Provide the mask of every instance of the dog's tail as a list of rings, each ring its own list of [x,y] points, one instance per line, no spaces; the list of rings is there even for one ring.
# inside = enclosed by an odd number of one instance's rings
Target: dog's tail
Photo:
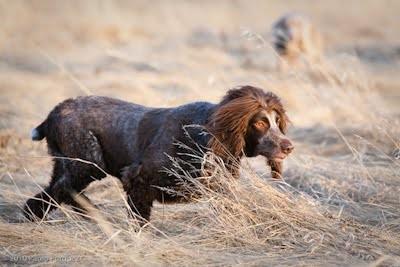
[[[43,139],[47,136],[47,119],[44,121],[38,126],[31,131],[31,137],[33,141],[39,141]]]

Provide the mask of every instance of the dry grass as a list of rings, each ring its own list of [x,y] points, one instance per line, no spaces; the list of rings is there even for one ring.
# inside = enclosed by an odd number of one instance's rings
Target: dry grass
[[[328,54],[322,65],[285,73],[275,72],[274,53],[268,44],[265,32],[274,19],[288,10],[288,5],[279,1],[249,5],[244,2],[204,2],[201,7],[193,2],[181,2],[174,7],[162,1],[152,5],[142,2],[118,2],[64,3],[60,7],[46,1],[31,3],[17,2],[12,4],[0,1],[0,14],[4,19],[0,53],[0,259],[3,264],[139,265],[284,266],[292,265],[316,266],[396,266],[400,265],[400,177],[398,152],[400,148],[399,71],[400,56],[393,44],[399,37],[396,1],[387,1],[387,8],[377,1],[362,1],[364,9],[360,11],[358,1],[351,1],[345,10],[334,1],[310,4],[306,1],[291,2],[292,8],[309,14],[327,36]],[[44,144],[30,142],[28,134],[56,103],[66,98],[90,93],[117,97],[153,106],[172,106],[196,100],[217,101],[230,86],[249,83],[271,90],[282,97],[293,123],[288,135],[295,141],[296,149],[285,165],[284,181],[272,181],[262,158],[243,160],[240,180],[233,179],[213,157],[207,157],[208,164],[214,166],[215,172],[204,180],[212,182],[213,190],[186,177],[181,177],[183,181],[197,183],[196,187],[187,188],[197,197],[191,204],[168,205],[156,204],[151,222],[141,229],[127,214],[125,198],[119,181],[110,177],[89,186],[86,193],[98,207],[89,214],[90,219],[78,216],[66,206],[62,206],[45,221],[33,223],[24,221],[20,208],[26,200],[48,182],[52,164]],[[15,20],[15,13],[25,19]],[[350,25],[344,29],[338,29],[339,25]]]

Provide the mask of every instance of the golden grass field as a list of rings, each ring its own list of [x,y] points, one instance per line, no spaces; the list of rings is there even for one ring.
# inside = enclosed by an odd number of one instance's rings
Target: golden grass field
[[[400,266],[400,30],[400,1],[349,0],[345,1],[114,1],[0,1],[0,265],[24,264],[43,265],[219,266]],[[241,178],[233,181],[221,168],[217,176],[219,185],[225,189],[214,193],[199,185],[202,197],[190,204],[155,205],[150,224],[140,229],[127,215],[124,194],[118,180],[110,177],[90,185],[86,194],[100,207],[86,219],[73,213],[68,206],[63,206],[44,221],[32,223],[25,220],[20,209],[25,201],[49,182],[52,160],[47,154],[45,142],[30,141],[30,130],[39,124],[56,104],[66,98],[89,94],[105,95],[151,106],[168,107],[199,100],[217,102],[229,88],[250,83],[274,92],[282,98],[292,122],[288,135],[294,141],[296,148],[285,164],[284,181],[271,180],[269,169],[261,158],[243,160]],[[268,33],[272,22],[279,16],[290,11],[298,11],[308,15],[324,36],[326,49],[323,64],[281,73],[275,70],[276,56],[269,44]]]

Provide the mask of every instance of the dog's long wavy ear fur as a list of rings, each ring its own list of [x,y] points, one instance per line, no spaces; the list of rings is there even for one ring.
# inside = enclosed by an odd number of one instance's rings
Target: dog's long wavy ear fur
[[[244,86],[239,88],[229,90],[213,114],[208,125],[208,129],[212,135],[212,138],[210,139],[209,146],[214,153],[226,161],[230,157],[237,159],[242,156],[242,152],[245,146],[245,138],[249,122],[253,115],[259,110],[261,106],[254,93],[255,91],[262,90],[257,88],[249,86]]]

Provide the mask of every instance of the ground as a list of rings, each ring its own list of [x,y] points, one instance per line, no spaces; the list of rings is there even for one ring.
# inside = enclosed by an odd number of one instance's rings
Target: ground
[[[67,1],[0,1],[0,263],[5,264],[110,265],[215,265],[274,266],[278,265],[329,266],[400,266],[400,45],[399,18],[400,1],[277,1]],[[38,191],[49,181],[51,162],[44,142],[31,142],[30,131],[42,121],[54,105],[67,98],[91,94],[110,96],[150,106],[168,107],[199,100],[217,102],[229,88],[249,83],[274,92],[282,98],[292,122],[288,135],[294,142],[296,148],[285,164],[284,181],[273,181],[262,158],[243,160],[240,180],[231,180],[225,173],[219,174],[220,185],[226,189],[215,192],[205,191],[204,196],[190,204],[168,205],[156,204],[151,223],[140,229],[127,215],[124,195],[118,180],[112,177],[93,183],[86,192],[100,210],[91,212],[91,220],[76,215],[66,206],[49,216],[47,220],[33,223],[25,221],[20,209],[26,199]],[[302,12],[310,17],[325,38],[325,57],[323,65],[279,72],[276,68],[276,57],[269,43],[269,28],[278,16],[291,11]]]

